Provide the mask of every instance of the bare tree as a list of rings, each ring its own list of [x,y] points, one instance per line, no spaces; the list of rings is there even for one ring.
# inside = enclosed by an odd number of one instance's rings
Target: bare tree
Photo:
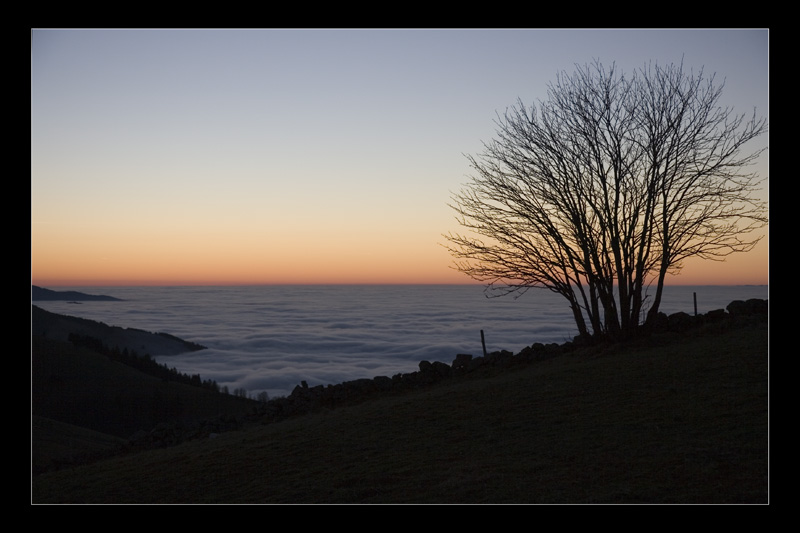
[[[761,237],[747,238],[752,231],[767,224],[766,205],[754,195],[761,182],[756,174],[744,171],[765,149],[756,149],[744,154],[745,145],[767,131],[766,121],[753,116],[749,119],[719,105],[722,86],[701,73],[687,73],[682,66],[645,66],[630,77],[597,62],[570,75],[562,73],[548,89],[548,99],[527,107],[520,101],[497,120],[496,136],[478,156],[467,156],[475,173],[450,204],[467,233],[446,235],[456,268],[477,280],[487,283],[492,294],[508,294],[542,286],[567,298],[580,335],[628,336],[656,318],[667,273],[678,271],[686,258],[724,259],[728,254],[750,250]],[[655,284],[652,302],[647,290]]]

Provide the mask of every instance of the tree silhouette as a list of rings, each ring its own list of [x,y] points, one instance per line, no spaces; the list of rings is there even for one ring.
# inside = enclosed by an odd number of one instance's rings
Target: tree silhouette
[[[612,65],[609,70],[597,61],[568,75],[562,72],[548,88],[548,99],[527,107],[520,101],[498,118],[496,136],[478,156],[467,156],[475,173],[450,204],[467,234],[451,233],[445,235],[457,269],[486,284],[490,295],[521,293],[533,287],[547,288],[567,298],[580,334],[623,338],[654,322],[659,308],[666,274],[679,271],[684,260],[690,257],[719,260],[732,253],[750,250],[761,237],[747,238],[749,233],[767,224],[766,203],[755,198],[761,179],[754,173],[744,172],[766,148],[745,149],[746,145],[767,131],[766,120],[737,114],[719,104],[723,85],[700,73],[687,72],[682,65],[645,66],[627,78]]]

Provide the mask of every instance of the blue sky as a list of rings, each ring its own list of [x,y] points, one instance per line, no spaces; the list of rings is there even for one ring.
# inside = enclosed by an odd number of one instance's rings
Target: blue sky
[[[174,283],[182,273],[188,282],[355,281],[456,281],[440,234],[458,229],[446,204],[471,171],[463,154],[474,153],[494,135],[494,117],[520,98],[526,103],[546,98],[546,87],[559,73],[598,59],[628,72],[647,63],[680,63],[726,79],[723,102],[741,112],[757,111],[768,118],[768,30],[35,30],[31,42],[31,109],[32,277],[47,283]],[[726,268],[766,269],[766,243],[740,267],[734,260]],[[760,166],[766,177],[766,156]]]

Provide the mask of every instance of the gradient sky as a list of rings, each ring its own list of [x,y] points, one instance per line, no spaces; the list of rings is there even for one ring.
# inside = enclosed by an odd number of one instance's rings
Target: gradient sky
[[[471,173],[464,154],[474,154],[495,135],[494,118],[521,98],[527,103],[546,97],[546,87],[559,73],[598,59],[629,72],[649,62],[683,64],[725,78],[723,102],[741,113],[757,112],[768,119],[768,30],[32,30],[31,51],[31,272],[33,284],[48,286],[251,284],[272,283],[469,283],[469,278],[453,269],[441,234],[460,230],[447,203]],[[689,262],[672,284],[764,284],[768,282],[767,237],[750,253],[733,256],[725,262]],[[768,156],[764,154],[755,170],[768,177]]]

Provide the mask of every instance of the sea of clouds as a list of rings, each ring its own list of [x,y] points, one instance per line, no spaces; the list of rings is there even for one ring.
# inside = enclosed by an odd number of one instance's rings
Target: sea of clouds
[[[578,333],[564,298],[547,290],[532,290],[519,297],[487,298],[481,285],[317,286],[297,286],[199,287],[69,287],[84,293],[111,295],[124,301],[108,302],[32,302],[48,311],[101,321],[107,324],[167,333],[205,345],[208,349],[174,356],[153,355],[156,360],[187,374],[197,374],[231,390],[244,387],[251,396],[265,391],[272,397],[288,395],[303,380],[310,386],[416,371],[421,360],[452,362],[458,353],[482,354],[481,334],[484,330],[487,351],[504,349],[516,352],[535,342],[562,343]],[[693,314],[695,294],[699,313],[722,308],[735,299],[768,298],[768,286],[695,287],[667,287],[661,310],[668,314],[681,311]]]

